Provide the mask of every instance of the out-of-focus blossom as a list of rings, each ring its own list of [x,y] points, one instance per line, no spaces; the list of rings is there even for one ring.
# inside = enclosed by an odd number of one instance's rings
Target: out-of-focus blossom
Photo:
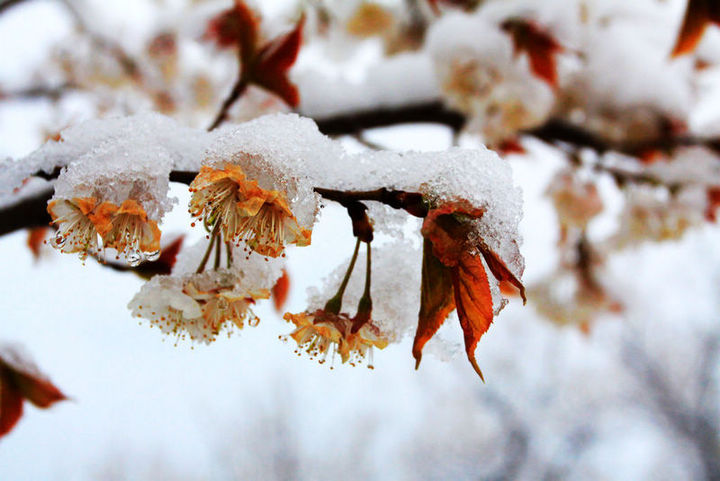
[[[603,203],[595,184],[591,182],[584,182],[568,171],[562,171],[557,174],[548,187],[547,194],[551,197],[562,228],[573,228],[584,229],[592,218],[599,214],[603,209]]]
[[[626,189],[626,207],[623,211],[620,220],[620,227],[612,242],[618,247],[624,247],[646,241],[660,241],[680,239],[688,229],[704,224],[708,201],[706,190],[702,188],[687,188],[675,193],[669,193],[663,189],[656,189],[641,186]]]

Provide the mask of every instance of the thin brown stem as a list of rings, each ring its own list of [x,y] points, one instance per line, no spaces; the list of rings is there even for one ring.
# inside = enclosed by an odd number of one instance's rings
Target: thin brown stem
[[[368,191],[342,191],[317,187],[313,190],[325,198],[337,202],[346,207],[358,202],[365,201],[374,201],[382,203],[396,209],[403,209],[412,215],[419,217],[425,217],[427,214],[427,207],[423,200],[422,194],[384,188]]]
[[[220,126],[223,122],[227,120],[227,115],[229,110],[232,106],[242,95],[246,91],[248,84],[246,80],[241,76],[234,85],[230,93],[223,103],[214,120],[207,130],[211,131]]]

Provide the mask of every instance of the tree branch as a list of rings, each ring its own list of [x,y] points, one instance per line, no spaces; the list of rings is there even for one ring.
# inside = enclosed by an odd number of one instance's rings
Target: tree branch
[[[25,199],[8,207],[0,209],[0,235],[8,234],[20,229],[43,226],[47,226],[51,219],[47,211],[47,203],[53,193],[53,189],[49,188],[33,196]]]
[[[354,135],[367,129],[407,123],[434,123],[448,126],[455,131],[461,130],[465,122],[464,115],[449,110],[439,101],[401,107],[379,108],[316,119],[320,131],[328,135]],[[671,150],[680,146],[701,145],[720,151],[720,139],[703,138],[688,136],[665,137],[640,143],[613,143],[582,128],[557,119],[551,119],[545,125],[520,133],[551,143],[567,143],[579,148],[589,148],[601,153],[612,151],[633,155],[649,149]],[[49,219],[44,207],[52,192],[47,192],[22,201],[18,204],[5,209],[0,208],[0,236],[18,229],[46,224]],[[397,199],[397,192],[381,189],[377,191],[348,193],[318,188],[317,192],[327,199],[337,201],[361,200],[379,201],[396,208],[408,209],[408,199]],[[595,169],[610,173],[618,182],[647,183],[654,185],[665,185],[660,179],[641,172],[629,172],[615,167],[598,164]],[[191,184],[196,172],[173,171],[170,176],[171,181]],[[50,174],[38,173],[35,175],[50,180],[59,176],[59,168]],[[424,216],[423,209],[427,208],[415,202],[413,215]],[[226,102],[230,106],[238,88],[234,88]],[[666,185],[670,189],[677,189],[681,185]],[[222,107],[218,119],[228,109]]]
[[[140,72],[137,61],[130,56],[120,45],[113,42],[89,28],[85,20],[72,3],[72,0],[60,0],[60,2],[68,11],[73,18],[77,28],[86,35],[97,49],[105,52],[114,58],[122,68],[126,75],[136,80],[140,78]]]
[[[78,86],[71,82],[66,82],[56,86],[37,86],[11,91],[4,91],[0,90],[0,100],[26,100],[42,98],[46,98],[55,101],[57,100],[70,91],[77,90]]]
[[[4,13],[4,12],[12,7],[24,2],[25,0],[5,0],[1,2],[0,3],[0,14]]]
[[[367,129],[392,126],[407,123],[434,123],[448,126],[455,131],[461,130],[466,120],[462,114],[449,110],[439,101],[434,101],[426,103],[397,107],[384,107],[317,118],[316,121],[320,131],[327,135],[353,135]]]

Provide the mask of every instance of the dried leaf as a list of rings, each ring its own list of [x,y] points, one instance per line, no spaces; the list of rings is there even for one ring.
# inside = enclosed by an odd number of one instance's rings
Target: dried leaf
[[[486,332],[493,320],[493,304],[489,283],[481,257],[472,253],[472,247],[469,243],[469,224],[464,220],[481,217],[484,211],[480,209],[475,209],[463,203],[448,203],[440,208],[430,210],[423,224],[421,231],[427,242],[432,244],[432,257],[449,270],[454,301],[463,331],[467,356],[472,366],[483,380],[483,376],[475,359],[474,352],[480,338]],[[451,302],[447,298],[449,290],[445,285],[448,281],[445,278],[429,300],[428,308],[437,307],[441,309],[437,314],[447,316]],[[426,342],[425,336],[434,334],[440,324],[437,318],[423,319],[422,304],[416,341]],[[512,276],[502,262],[493,260],[498,273],[504,276]],[[438,270],[437,266],[428,265],[434,270],[433,275],[447,275],[446,271]],[[426,258],[424,254],[423,279],[425,279]],[[419,352],[414,346],[413,353],[417,361]],[[491,258],[498,257],[492,253]]]
[[[484,381],[483,375],[476,361],[474,353],[480,338],[489,328],[493,320],[493,309],[492,296],[487,276],[481,258],[466,252],[461,257],[458,264],[452,271],[452,279],[456,306],[461,326],[463,331],[466,351],[469,361],[479,376]]]
[[[160,257],[155,261],[144,262],[132,270],[141,277],[148,279],[152,278],[155,275],[166,275],[171,273],[176,261],[177,256],[182,246],[184,240],[184,236],[180,236],[162,249]]]
[[[432,252],[432,244],[430,240],[424,239],[421,290],[421,302],[417,330],[415,336],[412,352],[416,360],[416,369],[418,368],[422,357],[422,350],[425,344],[432,338],[455,307],[453,295],[453,286],[450,269],[443,264]]]
[[[515,154],[524,154],[527,152],[518,138],[511,138],[503,140],[498,146],[497,149],[502,155]]]
[[[204,38],[212,40],[221,48],[237,47],[243,65],[248,65],[254,57],[257,49],[259,25],[258,21],[253,12],[242,0],[235,0],[234,7],[227,10],[210,20]]]
[[[23,359],[15,352],[0,353],[0,436],[9,432],[21,417],[23,409],[22,405],[23,399],[27,399],[36,406],[40,408],[46,408],[58,401],[66,399],[65,395],[39,372],[34,366]]]
[[[524,285],[522,283],[508,268],[502,259],[483,242],[481,242],[479,246],[481,252],[491,272],[496,279],[502,282],[506,282],[517,288],[523,300],[524,305],[527,302]],[[520,256],[518,248],[517,252],[517,256]]]
[[[33,375],[19,371],[11,371],[10,377],[20,393],[35,406],[41,408],[46,408],[58,401],[66,399],[63,393],[49,381],[38,375]]]
[[[538,77],[544,80],[553,88],[557,86],[557,71],[555,54],[563,52],[563,48],[554,37],[534,21],[517,18],[507,19],[500,27],[512,36],[515,55],[525,52],[528,54],[531,70]]]
[[[688,5],[675,47],[672,52],[672,56],[676,57],[693,52],[701,40],[707,26],[712,22],[720,25],[720,3],[715,0],[689,0]]]
[[[44,239],[45,239],[48,229],[48,227],[39,227],[28,229],[27,245],[30,249],[33,255],[36,260],[40,257],[40,250]]]
[[[264,46],[258,54],[252,70],[248,75],[252,82],[274,93],[283,99],[289,106],[296,107],[299,103],[299,96],[297,88],[290,82],[287,75],[290,68],[296,60],[302,41],[302,31],[305,19],[303,16],[292,31],[275,39]]]
[[[708,188],[707,193],[707,205],[705,213],[705,217],[707,221],[712,222],[717,222],[717,208],[720,207],[720,188]]]
[[[281,277],[278,279],[272,289],[272,295],[274,306],[277,312],[281,312],[286,301],[288,297],[290,286],[290,279],[287,271],[283,269]]]
[[[22,415],[23,409],[22,403],[23,398],[19,391],[12,385],[7,377],[2,372],[2,368],[0,368],[0,438],[8,433],[16,424]]]

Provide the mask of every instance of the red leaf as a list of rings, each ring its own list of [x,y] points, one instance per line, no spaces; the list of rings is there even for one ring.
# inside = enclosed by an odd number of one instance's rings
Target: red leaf
[[[424,346],[434,335],[455,307],[453,295],[453,287],[450,269],[437,259],[432,251],[432,244],[430,240],[424,239],[421,291],[421,302],[417,329],[412,349],[413,355],[416,360],[416,369],[418,368],[422,357],[422,350]]]
[[[688,5],[680,31],[674,48],[672,54],[674,58],[694,51],[702,38],[705,30],[709,23],[713,22],[720,25],[720,4],[715,0],[689,0]]]
[[[508,268],[502,259],[483,242],[481,242],[479,246],[481,252],[491,272],[496,279],[502,282],[506,282],[518,289],[524,304],[527,302],[524,285]],[[520,256],[519,249],[516,249],[518,258]],[[516,242],[514,247],[517,247]]]
[[[525,149],[517,138],[512,138],[503,140],[498,147],[498,151],[503,155],[512,154],[522,154],[527,153]]]
[[[302,41],[302,30],[305,20],[303,16],[292,31],[275,39],[264,46],[259,52],[253,70],[247,74],[252,82],[278,95],[290,106],[295,107],[299,104],[299,95],[297,89],[288,79],[287,72],[296,60]]]
[[[717,215],[716,211],[718,207],[720,207],[720,188],[709,188],[707,192],[707,205],[705,213],[705,217],[707,221],[713,222],[717,222]]]
[[[297,87],[288,80],[284,73],[277,76],[271,76],[256,78],[256,83],[265,89],[275,94],[282,99],[285,103],[291,107],[298,107],[300,100],[299,93]]]
[[[276,282],[272,289],[272,296],[275,308],[277,312],[281,312],[286,301],[289,293],[290,285],[290,279],[287,271],[283,269],[282,275]]]
[[[222,12],[208,23],[204,38],[212,40],[221,48],[238,47],[243,65],[247,65],[255,55],[258,38],[258,21],[252,11],[243,0],[235,0],[234,7]]]
[[[463,252],[468,249],[467,242],[467,226],[460,222],[459,217],[478,218],[483,215],[484,210],[474,208],[465,203],[457,202],[448,204],[430,210],[424,220],[421,232],[424,237],[432,242],[434,255],[444,264],[449,267],[456,266]]]
[[[474,352],[480,338],[486,332],[493,320],[493,304],[489,283],[481,257],[471,253],[473,246],[468,242],[470,226],[466,220],[481,217],[484,211],[461,203],[455,202],[430,210],[423,224],[421,231],[427,242],[432,243],[432,257],[449,269],[452,285],[453,301],[447,300],[450,291],[446,286],[447,280],[443,278],[430,297],[428,292],[428,307],[437,309],[436,317],[422,317],[425,313],[422,308],[415,343],[425,343],[435,332],[449,312],[454,301],[463,331],[467,356],[472,366],[483,380],[483,376],[475,359]],[[502,262],[486,247],[494,267],[500,276],[515,279]],[[434,278],[446,275],[446,271],[427,263],[424,254],[423,275],[425,280],[425,265],[432,266]],[[419,350],[414,345],[413,354],[419,362]]]
[[[10,431],[20,418],[23,410],[22,406],[23,398],[28,400],[38,407],[46,408],[58,401],[66,399],[65,395],[39,372],[34,366],[23,359],[14,351],[0,354],[0,437]]]
[[[306,17],[302,16],[293,30],[267,43],[260,51],[258,55],[258,63],[256,71],[287,71],[294,63],[297,57],[302,41],[302,31]]]
[[[39,258],[40,253],[40,249],[42,245],[43,240],[45,239],[48,228],[46,227],[35,227],[28,230],[27,244],[36,260]]]
[[[159,274],[162,275],[170,274],[175,263],[178,254],[182,246],[184,239],[182,235],[163,248],[160,257],[155,261],[144,262],[134,269],[134,272],[145,279],[149,279],[155,275]]]
[[[11,375],[18,389],[26,399],[39,408],[46,408],[59,401],[66,399],[65,395],[55,386],[49,381],[37,375],[33,375],[14,370]]]
[[[516,18],[509,19],[502,23],[501,28],[512,36],[515,54],[519,55],[523,51],[528,54],[531,70],[538,77],[544,80],[553,88],[557,86],[556,54],[563,51],[563,47],[558,43],[554,37],[534,21],[523,19]]]
[[[458,265],[452,269],[452,279],[457,310],[464,336],[466,352],[468,359],[480,378],[484,381],[483,375],[476,361],[474,353],[480,338],[489,328],[493,320],[493,309],[492,296],[487,276],[481,258],[465,252],[460,259]]]
[[[23,399],[19,391],[13,386],[8,377],[3,371],[3,367],[0,366],[0,438],[8,433],[16,424],[22,415],[23,409],[22,403]]]

